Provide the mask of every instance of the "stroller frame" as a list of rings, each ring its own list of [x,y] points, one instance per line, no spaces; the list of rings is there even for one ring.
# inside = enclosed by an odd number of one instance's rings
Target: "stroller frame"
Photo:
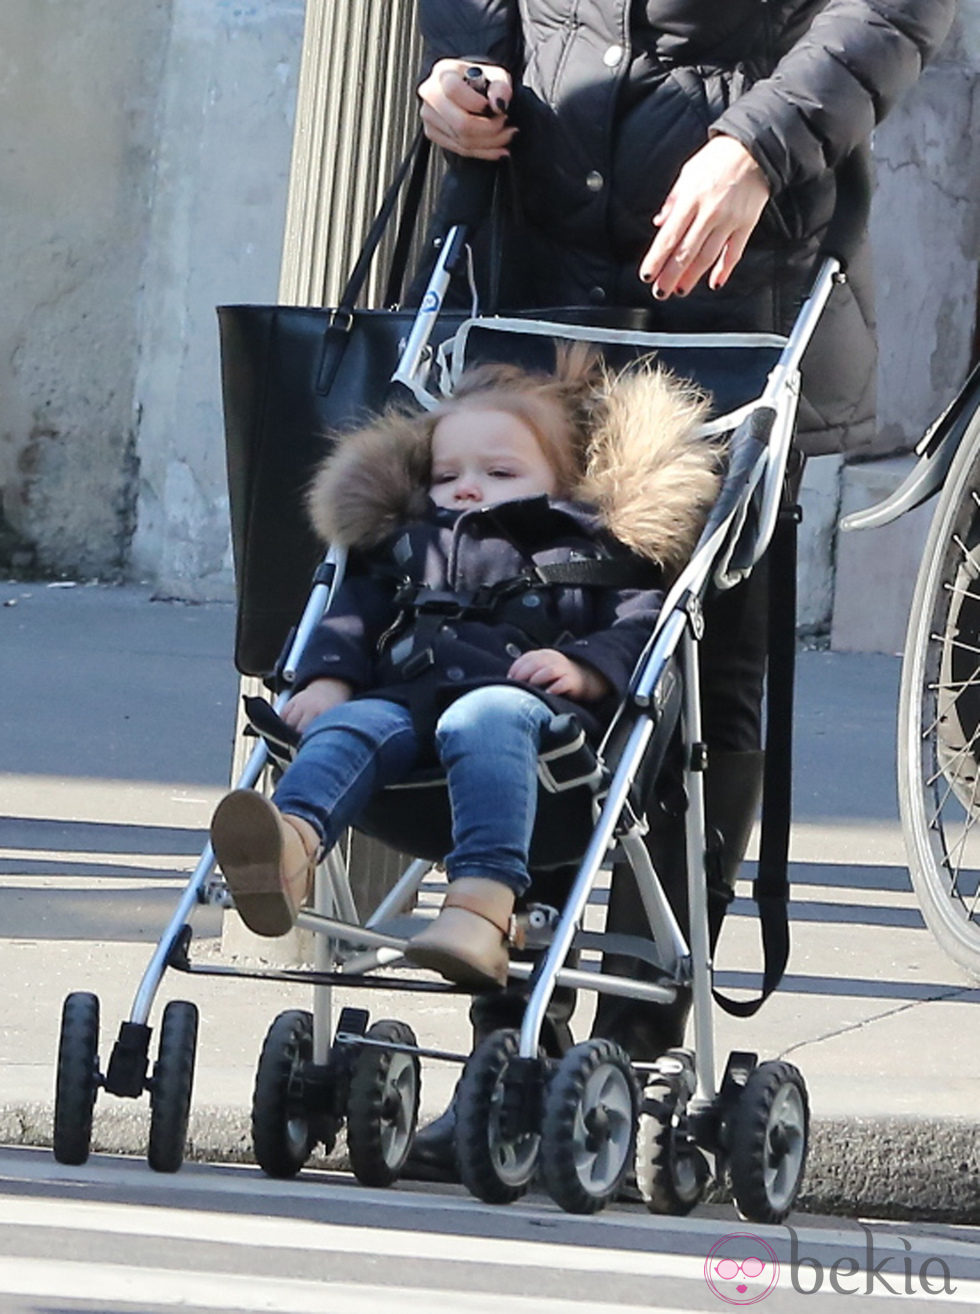
[[[711,583],[728,588],[746,578],[768,547],[778,516],[800,391],[800,361],[834,286],[844,278],[840,261],[825,258],[788,339],[702,334],[691,342],[776,346],[780,352],[760,398],[708,423],[706,432],[733,431],[729,477],[694,552],[667,594],[658,622],[634,671],[629,693],[600,750],[600,758],[618,734],[616,761],[593,808],[593,834],[538,963],[511,962],[510,979],[530,981],[521,1029],[509,1038],[497,1085],[504,1088],[503,1134],[519,1141],[537,1135],[527,1110],[537,1107],[548,1076],[539,1055],[547,1007],[557,986],[591,990],[668,1004],[682,987],[692,990],[694,1045],[649,1064],[631,1064],[607,1042],[587,1041],[566,1055],[594,1047],[588,1061],[609,1067],[615,1092],[652,1123],[646,1176],[637,1173],[650,1209],[686,1211],[700,1196],[706,1176],[701,1151],[714,1157],[717,1177],[728,1167],[737,1206],[752,1221],[780,1221],[794,1201],[805,1161],[808,1109],[802,1078],[789,1064],[759,1063],[753,1054],[734,1053],[719,1084],[714,1049],[705,851],[704,771],[708,761],[701,730],[698,647],[703,631],[702,602]],[[62,1162],[83,1162],[89,1151],[92,1111],[98,1089],[133,1099],[149,1088],[153,1115],[159,1112],[155,1152],[152,1126],[150,1166],[168,1171],[181,1166],[197,1027],[184,1004],[162,1027],[159,1058],[149,1079],[150,1012],[165,970],[310,982],[315,991],[305,1088],[321,1090],[331,1062],[348,1074],[360,1055],[405,1056],[417,1066],[419,1055],[466,1064],[469,1056],[423,1048],[410,1035],[369,1035],[365,1010],[343,1009],[331,1041],[333,984],[459,993],[453,984],[371,977],[371,970],[398,961],[407,941],[383,927],[419,886],[432,863],[417,857],[361,926],[347,873],[336,849],[318,867],[313,907],[301,911],[297,924],[316,933],[314,970],[234,967],[191,963],[189,917],[197,903],[228,901],[208,842],[144,973],[103,1075],[98,1062],[98,1004],[93,995],[70,995],[64,1009],[56,1101],[55,1154]],[[683,738],[690,943],[686,941],[643,843],[645,824],[630,803],[631,787],[656,734],[668,740],[679,715]],[[584,932],[584,911],[601,869],[617,846],[633,869],[651,934],[649,939]],[[433,361],[427,344],[453,268],[465,255],[465,230],[448,235],[394,379],[428,406],[434,401],[424,385]],[[284,706],[302,652],[344,575],[345,552],[331,546],[316,573],[307,603],[281,664],[276,712]],[[632,1157],[634,1128],[626,1135],[624,1162],[593,1186],[580,1180],[561,1186],[567,1165],[543,1162],[544,1181],[563,1208],[590,1213],[615,1195]],[[661,969],[659,981],[643,981],[564,965],[574,947],[641,956]],[[456,336],[476,326],[505,332],[515,324],[523,333],[622,341],[623,333],[539,321],[474,318]],[[795,1145],[788,1181],[772,1181],[771,1145],[781,1116]],[[255,787],[270,762],[270,745],[259,740],[236,785]],[[527,1182],[492,1184],[483,1199],[515,1199]],[[750,1123],[747,1100],[755,1123],[762,1105],[764,1130],[740,1150],[740,1128]],[[644,346],[685,344],[674,335],[626,334]],[[444,376],[462,368],[442,348],[440,362]],[[647,1099],[638,1107],[633,1070],[647,1085]],[[358,947],[358,953],[340,954],[341,943]],[[344,1116],[334,1100],[334,1123]]]

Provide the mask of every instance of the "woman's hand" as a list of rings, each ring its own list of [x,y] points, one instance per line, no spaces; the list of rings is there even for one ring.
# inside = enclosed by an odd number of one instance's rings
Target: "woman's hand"
[[[350,699],[353,692],[352,686],[346,681],[329,678],[321,678],[312,681],[296,694],[286,703],[281,713],[282,719],[291,726],[301,732],[321,713]]]
[[[549,693],[563,696],[582,702],[598,701],[610,693],[611,688],[607,680],[594,668],[574,661],[556,650],[549,649],[527,651],[516,659],[508,671],[508,678],[544,688]]]
[[[744,146],[733,138],[721,135],[714,137],[685,163],[662,207],[652,222],[659,230],[640,266],[640,278],[653,284],[653,295],[661,300],[673,294],[686,295],[708,271],[711,290],[723,287],[737,264],[768,200],[770,188],[763,171]]]
[[[517,130],[507,124],[507,113],[513,93],[511,77],[505,69],[490,63],[447,58],[437,61],[428,77],[417,90],[422,102],[420,114],[425,135],[436,145],[461,156],[487,160],[498,160],[507,156],[510,143]]]

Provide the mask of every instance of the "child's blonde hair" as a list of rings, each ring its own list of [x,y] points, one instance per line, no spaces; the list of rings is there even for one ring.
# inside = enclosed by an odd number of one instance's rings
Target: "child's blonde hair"
[[[529,426],[553,472],[559,497],[593,504],[610,533],[633,551],[674,570],[692,546],[704,513],[717,493],[720,450],[719,440],[703,441],[697,432],[710,411],[709,401],[694,385],[679,381],[648,356],[615,373],[607,369],[596,349],[586,344],[557,344],[554,373],[537,372],[511,365],[487,364],[465,371],[451,396],[423,415],[392,407],[352,432],[337,435],[336,447],[320,467],[306,494],[312,526],[326,543],[369,547],[380,542],[400,524],[427,515],[432,465],[432,435],[441,418],[466,409],[494,409],[514,415]]]
[[[567,498],[582,480],[586,467],[588,442],[598,391],[605,377],[598,352],[584,344],[558,344],[554,373],[535,372],[510,364],[484,364],[464,372],[452,394],[424,418],[430,446],[433,433],[442,417],[468,410],[497,411],[514,416],[531,430],[556,478],[558,494]]]

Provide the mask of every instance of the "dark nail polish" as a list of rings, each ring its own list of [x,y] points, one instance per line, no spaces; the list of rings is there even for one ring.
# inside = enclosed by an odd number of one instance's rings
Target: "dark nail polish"
[[[656,286],[653,290],[653,294],[654,298],[658,300],[662,300],[666,299],[666,294],[663,290]]]
[[[675,294],[679,297],[686,297],[688,294],[688,290],[676,289]]]
[[[494,102],[496,107],[500,113],[506,113],[508,109],[508,102],[502,97],[498,96]]]

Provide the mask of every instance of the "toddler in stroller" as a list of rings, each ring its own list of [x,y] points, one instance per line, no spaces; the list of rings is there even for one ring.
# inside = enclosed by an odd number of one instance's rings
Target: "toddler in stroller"
[[[394,409],[340,441],[310,486],[309,505],[316,528],[327,541],[350,551],[344,582],[304,652],[283,718],[301,740],[270,801],[253,790],[235,790],[221,801],[212,820],[212,845],[242,919],[258,935],[280,935],[291,926],[311,889],[315,864],[385,786],[404,780],[415,768],[438,762],[445,773],[452,809],[452,848],[445,861],[450,886],[440,915],[407,945],[406,959],[473,990],[502,986],[508,975],[508,938],[514,903],[530,887],[529,856],[536,812],[539,752],[556,718],[573,716],[590,744],[597,745],[622,699],[658,615],[665,583],[690,553],[719,483],[717,447],[696,434],[708,405],[696,391],[643,361],[613,375],[594,352],[582,344],[559,351],[554,375],[508,365],[482,365],[465,372],[449,398],[419,416]]]

